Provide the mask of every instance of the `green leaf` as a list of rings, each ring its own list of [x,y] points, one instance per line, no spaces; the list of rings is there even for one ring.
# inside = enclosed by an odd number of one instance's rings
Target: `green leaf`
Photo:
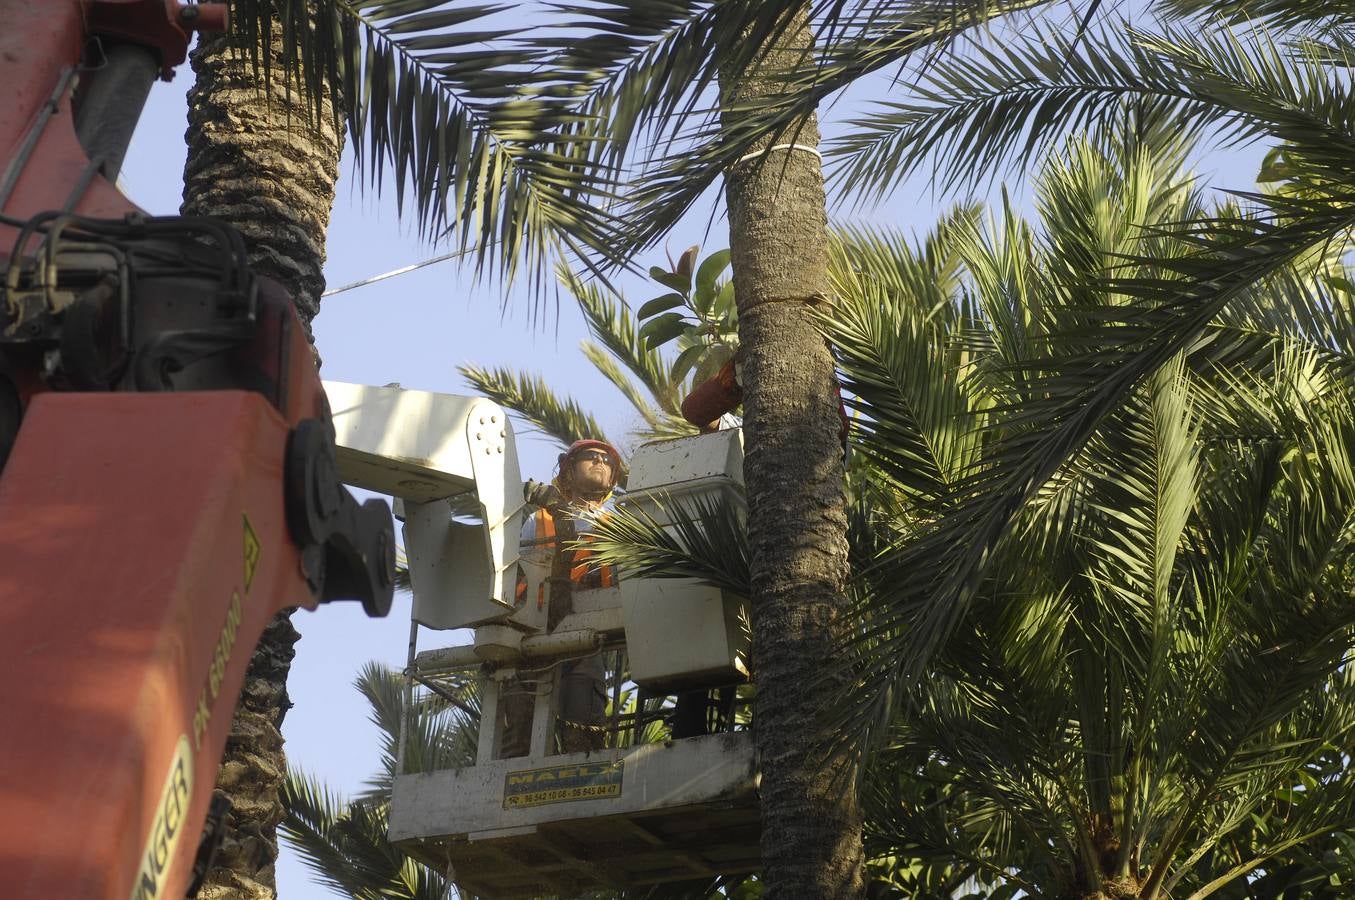
[[[769,134],[795,140],[807,115],[839,90],[873,73],[915,62],[919,69],[936,63],[956,37],[1002,15],[1045,5],[1050,0],[950,0],[901,4],[872,0],[857,5],[835,1],[803,7],[785,3],[627,2],[591,4],[579,24],[605,47],[628,44],[594,58],[572,60],[572,69],[592,81],[588,107],[604,121],[609,147],[599,149],[598,156],[615,160],[637,136],[645,138],[645,146],[630,154],[645,167],[624,189],[625,220],[615,249],[634,252],[657,243],[722,175],[737,165],[779,165],[768,157],[746,158]],[[738,72],[761,65],[753,60],[763,42],[799,25],[790,9],[812,10],[814,33],[811,48],[774,77],[780,90],[758,93],[756,102],[711,104],[706,98],[719,71]],[[626,43],[613,35],[635,35]],[[581,42],[570,33],[571,49]]]
[[[661,493],[652,498],[667,524],[662,525],[643,507],[620,506],[598,523],[589,545],[601,564],[618,566],[625,577],[646,578],[693,578],[744,597],[749,593],[748,559],[749,552],[744,511],[736,504],[708,496],[671,497]]]
[[[637,318],[642,320],[647,319],[657,314],[685,305],[687,299],[680,293],[668,293],[652,299],[641,306],[637,313]]]
[[[639,340],[649,349],[653,349],[680,335],[685,331],[689,324],[680,313],[669,312],[653,319],[643,325],[639,332]]]
[[[716,281],[719,277],[730,264],[730,252],[727,248],[711,254],[702,262],[697,272],[696,281],[696,293],[703,298],[713,294]]]
[[[735,294],[733,280],[725,283],[714,300],[713,309],[714,317],[722,321],[728,320],[732,322],[737,318],[736,311]]]
[[[674,382],[680,383],[685,380],[687,374],[697,363],[707,351],[707,347],[703,345],[695,345],[683,350],[675,362],[671,370],[671,377]]]
[[[653,403],[620,368],[615,357],[598,345],[586,340],[581,344],[581,349],[586,359],[629,401],[651,432],[659,425],[661,414],[655,411]]]
[[[680,274],[669,272],[657,266],[652,266],[649,271],[650,277],[659,283],[684,295],[689,294],[691,287],[691,281],[690,276],[684,276]]]
[[[575,297],[593,335],[612,357],[634,375],[650,394],[656,404],[672,417],[678,414],[679,397],[669,378],[666,363],[658,353],[645,347],[638,336],[638,323],[629,307],[618,297],[606,292],[594,281],[585,281],[562,266],[558,273],[562,283]]]

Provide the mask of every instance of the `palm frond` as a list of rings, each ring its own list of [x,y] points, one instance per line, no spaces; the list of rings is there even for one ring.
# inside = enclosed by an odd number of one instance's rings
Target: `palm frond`
[[[571,270],[562,267],[556,271],[558,279],[575,298],[593,336],[603,348],[633,375],[648,392],[653,402],[668,415],[677,415],[680,399],[668,373],[668,368],[658,350],[647,347],[639,338],[637,321],[633,312],[621,298],[608,292],[596,282],[585,280]],[[640,412],[649,405],[638,403],[627,396]],[[622,384],[608,376],[620,389]]]
[[[434,682],[425,682],[418,691],[408,694],[406,676],[380,663],[370,662],[363,666],[354,685],[369,703],[371,721],[381,733],[381,756],[378,771],[367,783],[362,799],[378,803],[389,797],[399,758],[402,729],[404,740],[404,772],[419,772],[453,768],[471,764],[475,757],[480,711],[477,685],[472,678],[461,676],[443,677]],[[406,715],[406,696],[413,696],[414,708]]]
[[[969,487],[973,490],[927,536],[895,553],[890,564],[898,574],[895,609],[910,611],[908,635],[895,642],[894,667],[880,682],[887,685],[914,672],[945,642],[973,595],[984,558],[1008,530],[1017,512],[1086,441],[1133,389],[1174,355],[1191,348],[1212,318],[1232,300],[1299,257],[1355,226],[1355,216],[1345,204],[1302,202],[1303,216],[1290,200],[1284,220],[1259,219],[1207,222],[1180,236],[1212,229],[1217,236],[1201,242],[1198,251],[1174,261],[1150,260],[1166,269],[1166,276],[1106,280],[1106,293],[1136,297],[1138,305],[1107,319],[1092,344],[1119,349],[1078,357],[1063,364],[1057,375],[1037,381],[1043,399],[1032,402],[1016,422],[1022,429],[995,445]]]
[[[877,67],[856,58],[866,46],[879,53],[886,36],[905,41],[909,31],[955,33],[1005,12],[1037,5],[1030,2],[997,2],[986,0],[916,0],[903,4],[864,0],[818,0],[812,3],[712,3],[707,0],[607,0],[601,3],[558,3],[562,20],[528,42],[550,61],[538,77],[548,95],[567,87],[581,116],[580,129],[601,138],[595,145],[596,158],[619,172],[638,137],[645,140],[645,150],[670,146],[684,134],[694,116],[711,111],[702,107],[708,92],[717,87],[718,71],[741,72],[757,61],[762,48],[780,39],[804,14],[815,24],[817,53],[861,74]],[[807,87],[823,76],[821,60],[806,55],[800,75]],[[825,96],[852,80],[848,75],[819,94]],[[935,40],[935,36],[912,37],[913,46]]]
[[[577,440],[589,438],[608,440],[598,421],[573,398],[561,398],[556,395],[545,378],[541,376],[516,372],[504,368],[486,369],[469,364],[460,366],[458,370],[475,391],[518,413],[530,423],[563,446],[567,446]]]
[[[1294,342],[1314,354],[1336,379],[1355,376],[1355,288],[1342,262],[1322,259],[1327,253],[1342,253],[1347,245],[1343,240],[1324,246],[1316,259],[1299,261],[1292,271],[1278,273],[1276,277],[1242,295],[1225,309],[1212,328],[1218,332],[1214,339],[1219,347],[1218,356],[1239,368],[1245,358],[1252,354],[1256,365],[1261,366],[1277,347]],[[1236,359],[1227,356],[1224,347],[1231,347]]]
[[[645,396],[627,375],[621,371],[613,353],[591,342],[583,342],[581,349],[585,357],[597,371],[617,388],[639,414],[643,422],[643,426],[634,430],[631,436],[640,441],[645,441],[688,436],[698,434],[698,428],[679,415],[662,408],[656,409],[651,406],[653,395]],[[670,398],[676,396],[680,399],[680,394],[669,394]]]
[[[582,353],[595,369],[621,393],[648,426],[654,426],[662,413],[652,408],[651,399],[641,392],[630,378],[622,372],[614,358],[607,350],[589,341],[583,341],[580,347]]]
[[[637,132],[675,114],[689,115],[697,98],[710,86],[716,72],[710,64],[722,47],[729,49],[717,22],[736,29],[749,27],[757,13],[751,9],[721,9],[705,0],[665,0],[661,2],[632,2],[610,0],[600,5],[560,4],[565,17],[553,34],[536,38],[534,44],[550,59],[547,81],[569,84],[577,95],[573,101],[582,114],[579,131],[592,131],[606,137],[594,145],[594,157],[615,167],[623,165]]]
[[[349,885],[339,880],[340,876],[329,874],[342,870],[343,853],[329,838],[329,832],[340,816],[344,803],[316,779],[291,770],[284,785],[283,800],[287,813],[279,826],[284,838],[300,852],[305,863],[319,877],[332,887],[342,891],[349,891]]]
[[[1322,25],[1332,20],[1355,20],[1355,10],[1348,0],[1164,0],[1158,6],[1171,17],[1197,16],[1201,21],[1222,20],[1232,24],[1259,24],[1275,28],[1299,28]]]
[[[833,346],[852,407],[861,413],[857,448],[869,455],[899,488],[910,493],[913,502],[922,505],[947,495],[977,457],[979,433],[968,418],[978,403],[965,385],[965,351],[957,339],[960,328],[954,297],[958,285],[959,253],[951,235],[967,226],[971,211],[961,211],[954,220],[944,221],[923,250],[916,253],[895,235],[851,229],[840,232],[833,249],[830,269],[836,302],[821,315],[821,324]]]
[[[615,221],[599,205],[580,199],[586,195],[605,200],[608,174],[589,157],[591,137],[569,135],[579,116],[567,104],[544,96],[525,98],[522,85],[537,62],[537,51],[511,39],[522,26],[501,16],[510,7],[496,4],[467,5],[435,0],[230,0],[232,30],[265,78],[270,78],[276,51],[288,89],[300,92],[318,117],[327,113],[347,123],[357,164],[371,187],[381,189],[390,167],[397,201],[403,211],[408,189],[421,233],[428,238],[448,238],[473,249],[477,274],[485,269],[509,282],[524,269],[539,296],[554,260],[566,252],[621,263],[612,250]]]
[[[681,114],[656,119],[657,126],[644,155],[652,161],[626,187],[622,215],[626,223],[617,237],[625,253],[634,254],[652,245],[675,224],[730,166],[777,164],[774,157],[745,158],[761,141],[792,142],[821,101],[866,75],[908,60],[931,60],[959,35],[1004,15],[1041,6],[1048,0],[918,0],[904,4],[862,3],[854,7],[836,0],[814,6],[819,45],[796,59],[778,61],[787,70],[759,76],[781,85],[774,95],[759,94],[756,103],[737,103],[723,95],[719,109],[699,109],[690,101]],[[768,25],[713,19],[711,25],[728,41],[731,37],[741,45],[716,56],[728,79],[762,64],[749,50],[760,46],[749,35],[773,36],[790,25],[772,16]],[[715,11],[737,8],[740,4],[716,4]],[[727,94],[733,84],[721,86]]]
[[[692,578],[740,596],[749,596],[749,552],[744,513],[733,506],[707,498],[668,498],[657,496],[651,498],[657,509],[652,513],[635,506],[623,506],[597,519],[587,545],[599,565],[615,566],[623,572],[623,577],[644,578]]]
[[[1075,477],[1090,482],[1083,499],[1100,523],[1082,520],[1077,543],[1047,542],[1078,558],[1064,565],[1017,543],[998,548],[980,590],[1003,598],[965,616],[958,641],[931,661],[927,678],[900,686],[906,698],[866,779],[865,797],[870,852],[939,861],[958,860],[1044,896],[1091,891],[1118,879],[1198,898],[1285,866],[1271,862],[1349,823],[1352,786],[1336,748],[1355,728],[1355,681],[1347,663],[1355,612],[1335,600],[1348,586],[1355,482],[1345,450],[1352,405],[1334,395],[1279,447],[1205,441],[1194,399],[1197,376],[1178,360],[1142,387],[1094,442]],[[1270,370],[1272,405],[1295,402],[1281,384],[1308,371],[1296,364]],[[1324,870],[1302,868],[1293,877],[1318,878]],[[886,584],[867,572],[868,591]]]
[[[946,513],[933,524],[906,504],[890,506],[889,471],[869,457],[852,484],[885,486],[855,529],[876,528],[876,543],[853,555],[859,627],[851,646],[857,688],[842,706],[841,721],[850,733],[875,733],[880,748],[865,783],[870,853],[938,861],[950,858],[1044,896],[1085,895],[1118,883],[1180,896],[1242,898],[1261,879],[1275,898],[1299,880],[1326,877],[1308,848],[1348,822],[1350,789],[1331,753],[1355,727],[1355,699],[1348,661],[1355,611],[1334,601],[1349,589],[1355,491],[1343,287],[1351,192],[1321,160],[1304,190],[1247,198],[1255,209],[1229,204],[1206,217],[1195,185],[1182,174],[1180,147],[1157,141],[1076,142],[1047,167],[1037,197],[1044,234],[1025,225],[1008,205],[999,224],[968,230],[959,250],[966,267],[943,312],[962,328],[988,438],[969,478],[937,487]],[[1055,433],[1083,435],[1052,453],[1026,491],[990,494],[1005,521],[1000,538],[974,540],[973,520],[954,517],[1011,471],[1005,449],[1042,431],[1041,446]],[[912,673],[897,665],[922,626],[947,618],[947,635]],[[1153,349],[1174,355],[1144,367],[1110,400],[1099,393]],[[895,309],[877,299],[854,312],[886,333]],[[947,554],[974,560],[959,588],[944,583]]]
[[[311,775],[289,770],[282,797],[286,813],[280,828],[321,882],[357,900],[445,900],[449,887],[446,877],[409,858],[387,840],[387,812],[400,737],[404,731],[406,771],[414,772],[459,767],[473,762],[478,729],[479,705],[473,678],[438,685],[438,690],[414,694],[414,708],[407,711],[405,677],[381,663],[366,663],[354,683],[371,707],[371,719],[382,735],[382,751],[378,772],[368,781],[368,789],[356,799],[344,800]]]
[[[920,76],[916,100],[881,102],[874,113],[853,121],[849,133],[831,143],[828,154],[843,188],[883,196],[906,174],[930,159],[945,163],[938,177],[946,187],[997,174],[1014,163],[1039,160],[1064,137],[1079,130],[1111,131],[1169,125],[1174,132],[1199,131],[1223,146],[1263,137],[1299,141],[1340,171],[1353,152],[1351,88],[1322,59],[1283,51],[1266,31],[1212,35],[1169,30],[1153,35],[1120,25],[1092,32],[1076,43],[1058,31],[1040,30],[997,48],[980,44],[932,63]]]
[[[429,900],[440,895],[417,894],[400,890],[403,880],[400,875],[406,859],[386,841],[384,813],[362,802],[344,803],[315,778],[290,771],[283,787],[283,802],[287,813],[279,827],[287,841],[296,848],[303,861],[320,882],[355,900]]]

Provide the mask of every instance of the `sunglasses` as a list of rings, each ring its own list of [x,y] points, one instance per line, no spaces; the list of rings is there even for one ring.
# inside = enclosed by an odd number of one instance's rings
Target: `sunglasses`
[[[611,466],[612,462],[611,457],[603,451],[584,451],[576,456],[577,461],[584,461],[601,462]]]

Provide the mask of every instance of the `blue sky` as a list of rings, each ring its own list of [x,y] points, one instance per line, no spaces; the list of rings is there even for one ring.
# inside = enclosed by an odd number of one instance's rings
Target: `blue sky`
[[[324,363],[324,378],[372,384],[400,383],[406,387],[455,393],[468,391],[455,369],[462,362],[530,368],[548,374],[559,391],[578,397],[612,435],[623,435],[638,424],[632,411],[576,350],[586,330],[571,301],[563,297],[557,313],[531,322],[531,299],[518,290],[506,298],[495,288],[478,287],[455,263],[444,263],[326,299],[314,328]],[[356,791],[378,762],[377,730],[366,720],[367,707],[350,685],[361,664],[372,659],[403,667],[407,651],[409,599],[399,597],[389,618],[370,621],[354,606],[337,606],[297,615],[295,622],[302,635],[289,684],[295,706],[283,726],[290,761],[342,791]],[[394,200],[364,194],[355,183],[346,160],[328,238],[326,276],[330,286],[342,285],[446,252],[419,242],[412,228],[396,219]],[[173,82],[155,87],[127,158],[122,180],[125,193],[152,214],[177,213],[182,187],[186,93],[193,75],[185,66]],[[911,186],[865,217],[910,231],[925,229],[939,207],[925,191]],[[1207,180],[1236,187],[1249,184],[1259,158],[1259,150],[1202,157],[1199,171]],[[674,256],[692,242],[716,249],[727,245],[726,225],[705,205],[666,244]],[[311,881],[309,873],[288,847],[277,869],[280,894],[286,900],[321,900],[335,895]],[[524,477],[548,478],[557,451],[550,443],[517,429]],[[634,280],[622,283],[636,304],[663,290]],[[856,92],[865,100],[885,89],[881,83]],[[661,247],[643,265],[664,262]],[[841,121],[842,105],[829,114]]]

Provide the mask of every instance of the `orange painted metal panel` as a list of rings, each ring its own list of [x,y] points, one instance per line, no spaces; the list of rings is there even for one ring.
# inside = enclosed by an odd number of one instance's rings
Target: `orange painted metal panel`
[[[0,738],[0,888],[7,899],[183,897],[205,812],[247,662],[265,624],[283,606],[313,606],[283,514],[283,469],[289,425],[262,397],[245,391],[160,394],[44,394],[34,397],[0,483],[0,706],[7,714]]]
[[[36,142],[2,211],[10,216],[26,219],[34,213],[71,206],[73,212],[93,217],[118,217],[137,208],[100,174],[94,174],[74,198],[73,189],[82,182],[89,161],[75,134],[71,84],[55,99],[52,90],[63,83],[62,72],[77,65],[84,36],[85,3],[46,0],[5,0],[0,38],[0,81],[6,93],[0,111],[0,161],[8,165],[16,159],[22,144],[36,128]],[[0,254],[8,254],[17,230],[0,224]]]

